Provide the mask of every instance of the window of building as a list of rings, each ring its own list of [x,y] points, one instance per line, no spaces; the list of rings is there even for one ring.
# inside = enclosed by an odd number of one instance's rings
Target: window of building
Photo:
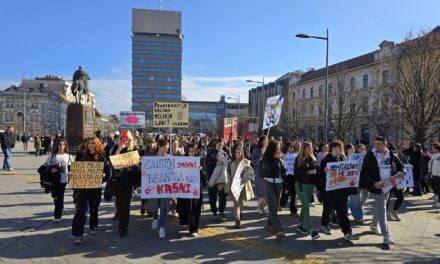
[[[170,82],[180,82],[181,80],[181,78],[170,77],[152,76],[133,76],[133,80],[142,80],[153,81]]]
[[[344,90],[344,82],[342,81],[340,81],[337,83],[338,87],[338,91],[336,92],[343,92]]]
[[[362,101],[362,111],[363,113],[367,113],[368,111],[368,98],[363,98]]]
[[[132,86],[133,90],[134,91],[151,90],[181,90],[181,87],[179,86],[159,86],[149,85],[141,84],[137,84]]]
[[[383,85],[388,85],[390,81],[389,79],[390,79],[389,71],[387,70],[383,70],[382,73],[382,81]]]
[[[319,97],[322,97],[323,95],[323,85],[319,85]]]
[[[333,84],[331,83],[329,83],[328,88],[328,94],[331,95],[332,95],[333,91]]]
[[[154,55],[171,56],[177,56],[181,54],[181,52],[179,51],[170,51],[152,50],[133,50],[132,53],[135,54],[141,54]]]
[[[310,105],[309,112],[310,115],[312,116],[314,113],[314,105]]]
[[[363,89],[368,89],[368,81],[369,77],[368,79],[368,74],[364,74],[363,77]]]
[[[320,116],[323,115],[323,108],[320,104],[319,106],[319,114]]]
[[[311,87],[310,92],[310,98],[313,99],[314,97],[314,87]]]
[[[138,46],[145,46],[162,47],[181,47],[181,43],[175,42],[164,42],[146,41],[133,41],[132,44]]]
[[[151,72],[168,73],[181,73],[181,70],[179,69],[161,68],[141,68],[135,67],[134,69],[133,67],[133,72]]]
[[[306,89],[303,89],[302,92],[302,98],[305,99],[306,93]]]
[[[135,37],[140,37],[157,38],[173,38],[178,39],[179,37],[179,35],[175,35],[161,34],[145,33],[135,33]]]
[[[293,101],[297,100],[296,99],[296,94],[295,90],[292,94]]]
[[[355,77],[351,77],[350,80],[350,88],[351,90],[355,89]]]
[[[137,58],[133,58],[132,61],[133,63],[146,64],[169,64],[180,65],[181,63],[181,61],[177,60],[165,60],[153,59]]]

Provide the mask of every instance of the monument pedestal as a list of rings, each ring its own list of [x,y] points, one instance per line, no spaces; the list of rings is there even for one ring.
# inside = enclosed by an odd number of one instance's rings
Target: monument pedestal
[[[86,137],[95,137],[95,124],[94,113],[94,109],[88,106],[74,103],[68,105],[67,109],[66,132],[66,139],[69,145],[70,153],[76,153],[79,149],[80,146]]]

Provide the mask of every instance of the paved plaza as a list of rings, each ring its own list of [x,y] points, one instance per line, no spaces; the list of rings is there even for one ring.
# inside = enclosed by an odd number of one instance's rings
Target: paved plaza
[[[382,247],[382,237],[373,235],[369,232],[368,221],[364,224],[359,224],[352,221],[353,232],[360,235],[360,240],[351,243],[343,240],[341,231],[334,229],[332,235],[321,234],[321,239],[312,242],[309,236],[300,235],[295,229],[299,219],[292,217],[287,209],[281,212],[281,219],[287,235],[283,241],[277,242],[264,227],[267,220],[256,213],[256,201],[247,202],[242,223],[243,228],[239,230],[233,229],[234,221],[212,224],[206,197],[202,217],[200,235],[197,239],[190,237],[187,230],[179,226],[176,218],[168,217],[167,239],[159,239],[156,230],[151,230],[151,220],[139,214],[140,201],[138,197],[132,204],[132,213],[127,237],[121,238],[117,235],[117,225],[112,220],[114,209],[112,202],[101,202],[99,233],[91,236],[87,228],[83,245],[74,245],[70,237],[72,220],[74,209],[70,189],[66,193],[65,209],[62,223],[52,224],[53,205],[51,197],[40,188],[36,168],[45,161],[45,157],[36,157],[22,150],[18,143],[12,158],[13,172],[2,171],[0,177],[0,263],[163,263],[251,263],[360,263],[440,263],[440,210],[433,209],[432,202],[427,195],[420,197],[407,197],[401,210],[402,222],[390,222],[391,233],[398,244],[387,250]],[[322,205],[318,205],[310,210],[316,227],[319,227]],[[228,202],[227,220],[232,220],[232,203]],[[367,213],[367,219],[371,219],[371,215]],[[371,210],[369,202],[367,212]]]

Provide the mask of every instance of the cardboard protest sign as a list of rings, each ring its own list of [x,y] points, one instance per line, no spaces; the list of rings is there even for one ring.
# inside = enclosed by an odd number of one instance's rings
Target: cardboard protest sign
[[[326,176],[326,191],[336,190],[338,189],[354,187],[358,187],[359,183],[360,173],[359,173],[361,166],[358,162],[354,161],[343,161],[341,162],[333,162],[327,163],[327,167],[329,171]]]
[[[248,181],[254,178],[254,174],[253,169],[245,162],[243,161],[239,163],[239,164],[234,175],[234,177],[231,184],[231,191],[236,201],[239,201],[239,198],[242,191]]]
[[[348,157],[348,160],[352,161],[356,161],[360,163],[362,165],[364,157],[365,159],[365,154],[355,153],[354,153],[352,154]]]
[[[412,188],[414,187],[413,170],[413,166],[409,164],[403,164],[405,168],[406,172],[406,174],[404,178],[399,182],[398,187],[402,189],[403,188],[411,187]]]
[[[153,113],[153,127],[158,128],[168,128],[172,127],[177,128],[188,128],[188,103],[176,103],[158,102],[154,102]]]
[[[69,176],[69,188],[74,189],[88,189],[101,188],[103,176],[104,162],[75,161],[71,163],[70,171],[73,175]]]
[[[145,122],[145,112],[137,111],[120,111],[120,113],[119,124],[121,129],[140,128],[144,128],[146,127]]]
[[[180,198],[199,199],[201,190],[200,187],[200,157],[159,156],[149,156],[142,159],[142,171],[141,194],[142,199],[161,198]]]
[[[298,154],[291,153],[283,155],[285,156],[285,165],[287,170],[287,174],[290,175],[294,175],[294,166],[297,155]]]
[[[130,167],[136,165],[140,164],[140,157],[138,151],[133,151],[125,153],[111,156],[110,155],[110,159],[113,169],[118,169]]]
[[[282,109],[283,101],[284,100],[283,96],[280,95],[278,96],[269,97],[266,103],[264,117],[263,126],[263,130],[277,125],[280,119]]]
[[[226,141],[233,140],[237,140],[238,128],[238,121],[237,117],[232,117],[230,118],[224,118],[224,138]]]

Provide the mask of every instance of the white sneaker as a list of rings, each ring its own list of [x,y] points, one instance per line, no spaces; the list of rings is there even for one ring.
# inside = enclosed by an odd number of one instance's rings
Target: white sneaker
[[[427,199],[432,200],[437,200],[438,198],[438,196],[434,194],[434,195]]]
[[[157,229],[158,225],[158,219],[153,219],[152,223],[152,227],[153,229]]]
[[[384,239],[384,244],[389,245],[393,245],[397,243],[389,236],[386,236]]]
[[[309,202],[309,207],[315,207],[317,205],[313,202],[311,202],[310,204]]]
[[[263,212],[266,214],[270,213],[269,212],[269,210],[267,206],[266,208],[264,208]]]
[[[83,240],[83,236],[78,236],[80,237],[75,237],[74,236],[73,243],[79,245],[77,244],[82,244]]]
[[[265,212],[261,209],[257,209],[257,211],[259,215],[263,215],[264,213]]]
[[[193,232],[195,233],[191,233],[191,237],[198,237],[198,233],[197,233]]]
[[[58,223],[62,221],[62,219],[60,218],[54,218],[53,221],[53,223]]]
[[[159,238],[163,239],[164,238],[165,238],[166,233],[165,232],[165,228],[161,227],[159,231]]]
[[[382,235],[377,226],[374,226],[370,225],[370,231],[379,236],[380,236]]]

